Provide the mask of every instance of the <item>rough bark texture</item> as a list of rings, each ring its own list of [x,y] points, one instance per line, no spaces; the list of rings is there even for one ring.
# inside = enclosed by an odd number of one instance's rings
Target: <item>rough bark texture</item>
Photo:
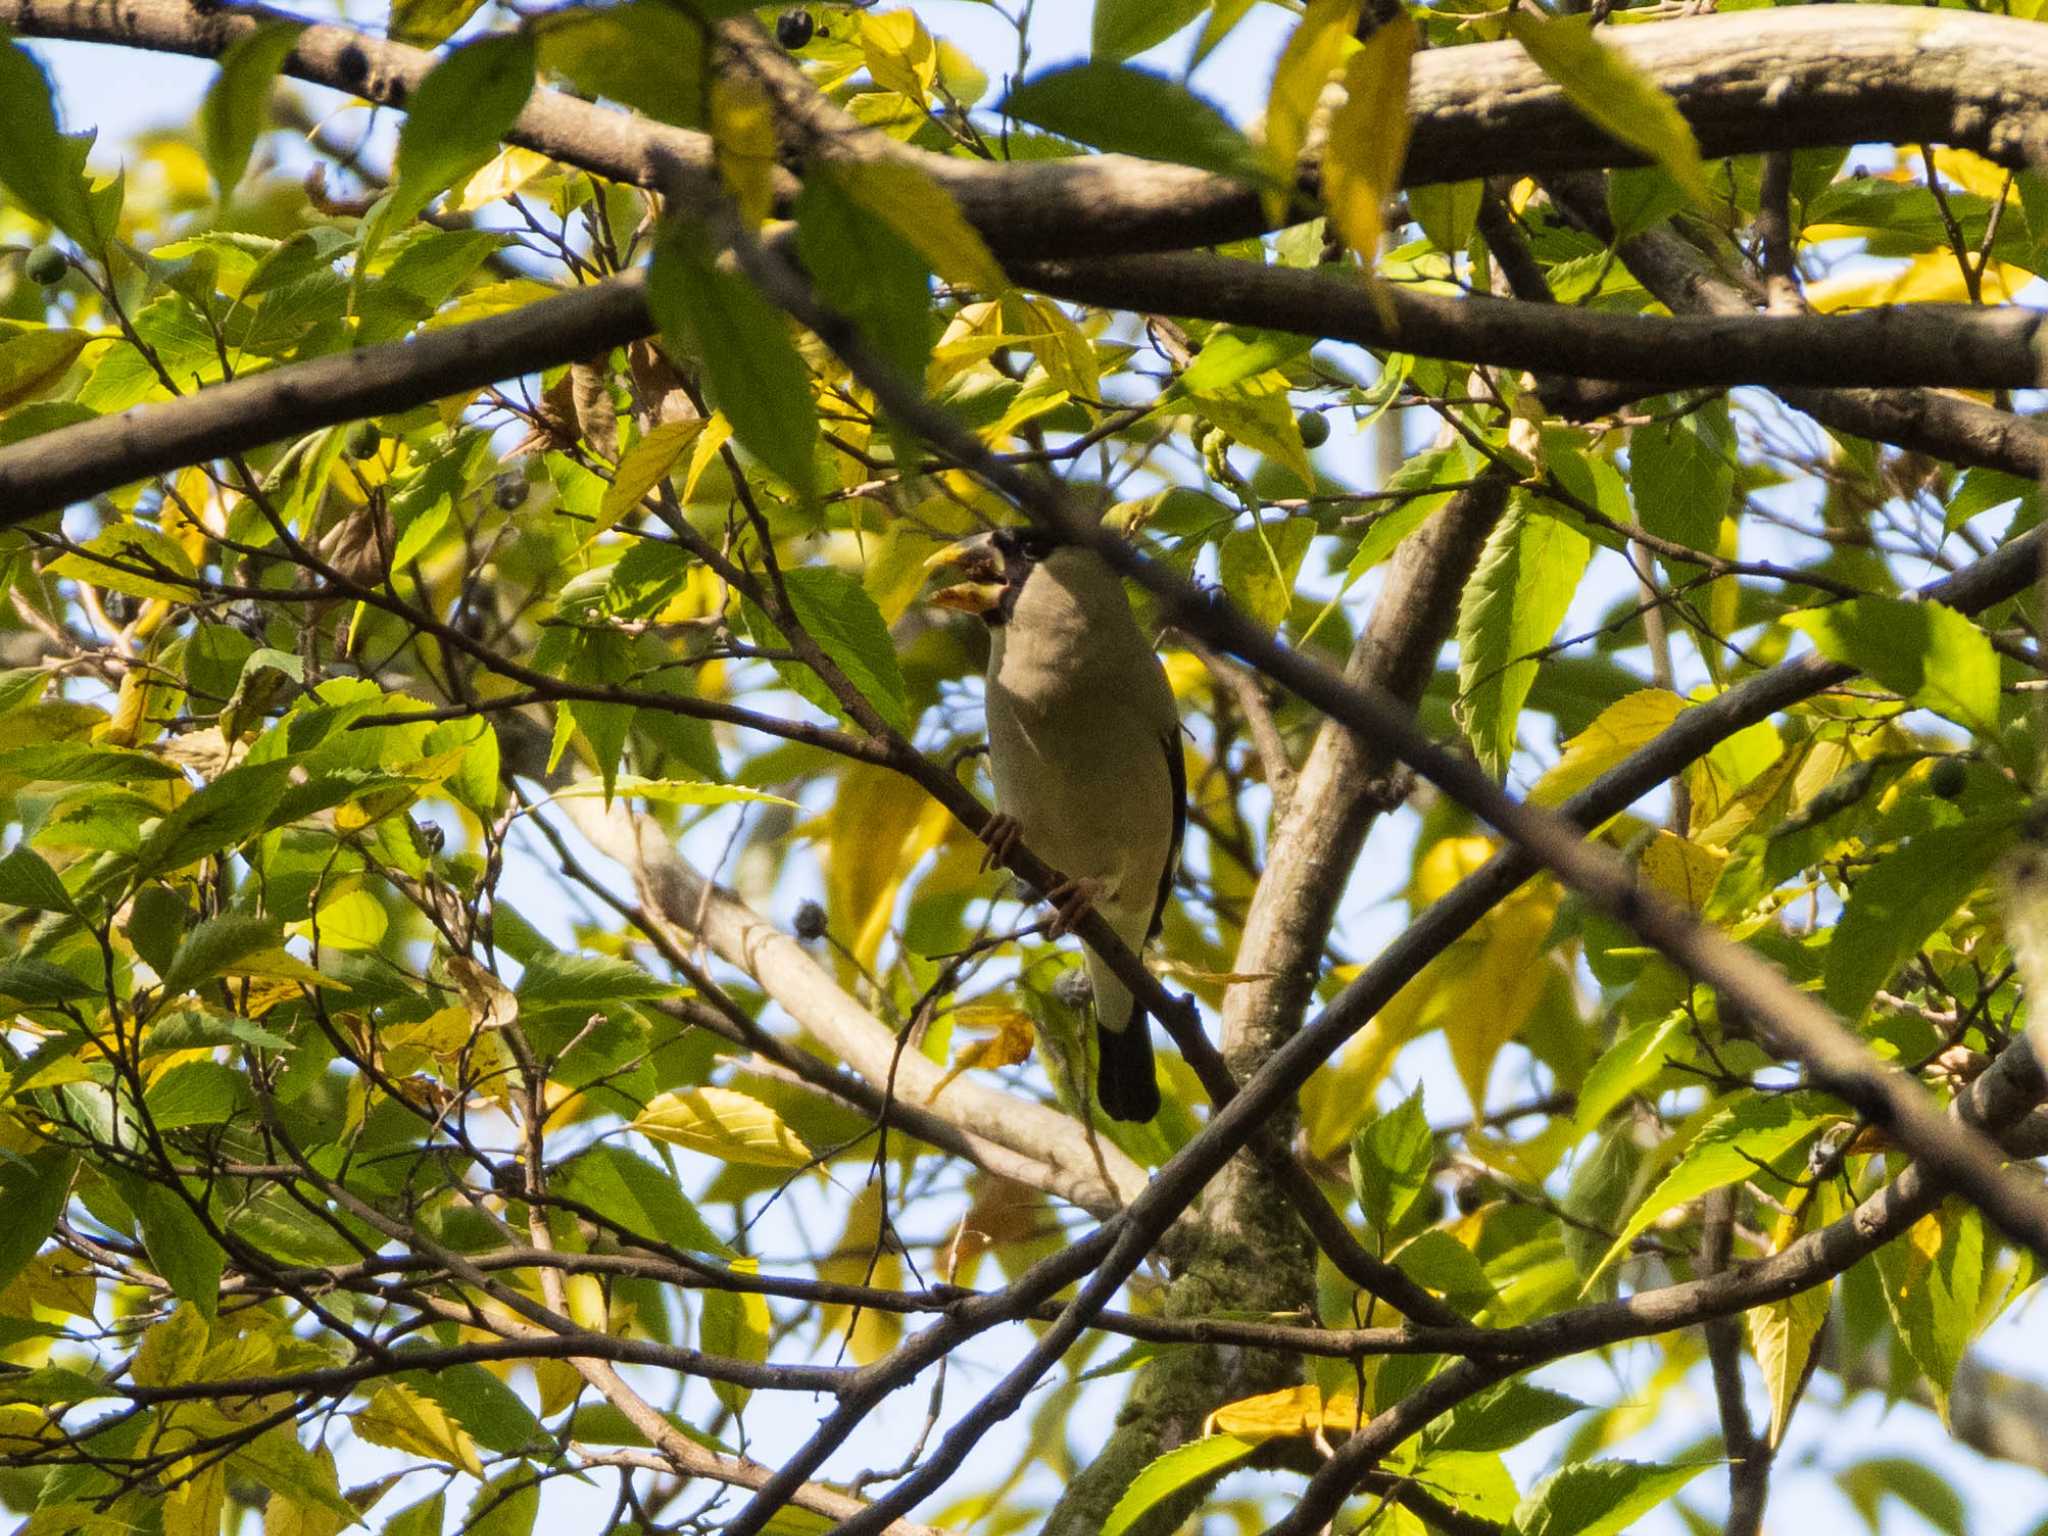
[[[1328,724],[1318,734],[1271,842],[1269,860],[1252,903],[1234,969],[1273,978],[1232,987],[1223,1010],[1222,1051],[1234,1075],[1244,1081],[1300,1028],[1338,902],[1375,816],[1400,802],[1395,764]],[[1298,1358],[1237,1349],[1179,1349],[1142,1369],[1105,1450],[1077,1477],[1046,1523],[1045,1536],[1080,1536],[1097,1531],[1132,1478],[1152,1459],[1199,1434],[1203,1419],[1218,1405],[1299,1381]],[[1191,1257],[1167,1293],[1168,1315],[1195,1316],[1225,1310],[1290,1311],[1313,1305],[1316,1283],[1314,1250],[1293,1208],[1257,1163],[1240,1154],[1217,1178],[1205,1202]],[[1457,495],[1401,547],[1372,616],[1350,659],[1346,674],[1411,702],[1419,698],[1454,622],[1458,594],[1507,498],[1505,481],[1480,485]],[[1144,1536],[1166,1536],[1199,1505],[1208,1483],[1161,1502],[1134,1528]],[[1291,1140],[1292,1123],[1275,1129]]]

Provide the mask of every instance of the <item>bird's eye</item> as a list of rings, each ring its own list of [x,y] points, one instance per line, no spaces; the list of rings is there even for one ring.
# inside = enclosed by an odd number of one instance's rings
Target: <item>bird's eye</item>
[[[1048,558],[1057,546],[1053,538],[1041,532],[1024,532],[1017,536],[1016,542],[1019,553],[1026,559],[1036,562]]]

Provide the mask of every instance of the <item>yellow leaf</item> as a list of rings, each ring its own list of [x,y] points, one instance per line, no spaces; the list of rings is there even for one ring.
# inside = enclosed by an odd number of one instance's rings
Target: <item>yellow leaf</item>
[[[0,411],[11,409],[57,386],[88,341],[94,339],[82,331],[35,328],[25,329],[0,339]]]
[[[895,1245],[882,1237],[882,1185],[878,1181],[867,1184],[853,1201],[845,1227],[829,1258],[815,1265],[819,1280],[895,1288],[902,1284],[903,1260]],[[822,1335],[849,1332],[847,1350],[857,1364],[866,1364],[887,1354],[901,1338],[903,1319],[899,1313],[837,1305],[823,1308],[820,1314]]]
[[[732,435],[731,424],[722,411],[716,411],[698,435],[690,466],[686,476],[682,499],[686,504],[694,499],[699,480],[712,463],[718,458],[720,450]]]
[[[215,1459],[179,1482],[164,1497],[160,1505],[163,1536],[219,1536],[226,1488],[225,1462]]]
[[[1099,397],[1099,371],[1093,350],[1075,322],[1053,301],[1012,294],[1002,300],[1006,325],[1034,352],[1052,384],[1070,396],[1091,401]]]
[[[688,447],[706,428],[701,418],[665,422],[650,429],[621,459],[611,485],[605,491],[596,526],[590,531],[593,537],[609,529],[625,514],[637,507],[642,497],[663,481]]]
[[[1895,304],[1966,303],[1970,293],[1954,252],[1942,250],[1919,255],[1901,267],[1870,275],[1827,279],[1808,285],[1805,294],[1812,308],[1823,314]],[[2034,280],[2034,274],[2014,264],[1993,261],[1981,276],[1980,292],[1986,303],[2010,302],[2016,293]]]
[[[1764,1377],[1771,1402],[1772,1416],[1768,1444],[1775,1449],[1781,1441],[1816,1341],[1829,1312],[1833,1281],[1827,1281],[1782,1301],[1755,1308],[1746,1314],[1752,1347]],[[1837,1184],[1825,1181],[1812,1189],[1802,1208],[1782,1214],[1773,1233],[1773,1252],[1780,1252],[1805,1232],[1832,1223],[1846,1207]]]
[[[772,101],[765,87],[752,73],[728,69],[715,75],[710,87],[710,126],[716,159],[721,176],[734,199],[744,224],[757,229],[772,209],[777,150]]]
[[[1710,210],[1713,201],[1694,134],[1670,96],[1621,52],[1608,48],[1595,33],[1588,18],[1541,19],[1511,10],[1506,25],[1544,74],[1557,84],[1579,113],[1617,139],[1643,152],[1669,173],[1699,209]]]
[[[824,168],[848,195],[905,240],[946,282],[994,296],[1005,293],[1010,287],[1008,276],[975,227],[967,220],[951,193],[921,168],[908,162],[875,160],[855,163],[829,163]]]
[[[418,1455],[458,1468],[479,1479],[485,1474],[475,1441],[437,1404],[400,1384],[392,1383],[379,1388],[366,1406],[350,1417],[357,1434],[371,1443]],[[217,1536],[217,1526],[203,1536]]]
[[[1298,179],[1298,162],[1308,139],[1309,127],[1324,87],[1339,65],[1358,18],[1359,0],[1309,0],[1305,13],[1291,35],[1276,66],[1267,106],[1263,155],[1272,179],[1264,195],[1268,217],[1275,222],[1283,215]]]
[[[1702,845],[1661,829],[1642,853],[1639,868],[1645,883],[1669,900],[1697,912],[1703,908],[1728,857],[1724,851]]]
[[[815,1160],[809,1148],[771,1107],[747,1095],[724,1088],[702,1087],[657,1095],[633,1121],[633,1128],[653,1138],[737,1164],[801,1169]]]
[[[450,214],[472,213],[491,203],[518,193],[526,184],[552,167],[553,163],[548,157],[530,149],[514,146],[506,148],[449,193],[443,205]]]
[[[1538,781],[1528,797],[1535,804],[1554,806],[1564,802],[1668,729],[1686,706],[1686,701],[1671,691],[1652,688],[1633,692],[1605,708],[1585,729],[1567,741],[1558,762]]]
[[[896,92],[922,106],[928,105],[928,93],[937,72],[937,52],[932,39],[912,10],[904,9],[884,13],[863,15],[860,19],[860,42],[870,75],[885,90]]]
[[[934,1102],[947,1085],[965,1071],[983,1069],[994,1070],[1028,1061],[1035,1047],[1035,1027],[1031,1016],[1013,1008],[978,1005],[958,1009],[953,1016],[956,1026],[979,1030],[994,1030],[992,1035],[970,1041],[955,1052],[951,1065],[932,1090],[926,1102]]]
[[[1370,268],[1380,243],[1384,205],[1398,187],[1411,127],[1407,105],[1410,65],[1418,37],[1412,19],[1404,12],[1379,27],[1345,64],[1345,99],[1334,115],[1323,160],[1323,193],[1328,213],[1347,243]]]
[[[892,925],[904,878],[946,837],[953,824],[948,814],[913,781],[881,767],[850,764],[841,776],[838,792],[820,827],[827,846],[826,881],[827,910],[836,933],[849,936],[848,949],[860,966],[872,966]]]
[[[531,279],[512,279],[469,290],[424,322],[423,329],[432,330],[470,322],[522,309],[541,300],[561,296],[561,288]]]
[[[1540,881],[1524,887],[1500,903],[1472,933],[1441,957],[1447,973],[1437,982],[1425,1019],[1441,1019],[1458,1073],[1474,1106],[1484,1105],[1490,1070],[1501,1048],[1519,1033],[1541,1000],[1549,969],[1543,962],[1544,945],[1556,917],[1560,893],[1552,881]]]
[[[1203,1424],[1204,1434],[1223,1432],[1247,1438],[1267,1438],[1321,1433],[1327,1429],[1349,1434],[1358,1424],[1358,1407],[1353,1395],[1339,1393],[1325,1399],[1319,1385],[1307,1384],[1233,1401],[1214,1411]]]

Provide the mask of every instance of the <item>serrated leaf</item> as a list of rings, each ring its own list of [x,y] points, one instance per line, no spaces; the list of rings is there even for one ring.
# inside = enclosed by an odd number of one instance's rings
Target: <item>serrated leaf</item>
[[[627,1149],[602,1143],[580,1155],[556,1175],[554,1187],[559,1194],[578,1200],[628,1232],[695,1251],[722,1256],[730,1251],[683,1193],[675,1177]]]
[[[144,1247],[152,1265],[180,1298],[191,1303],[209,1319],[217,1308],[220,1281],[227,1257],[184,1199],[172,1189],[158,1184],[131,1184],[135,1198],[129,1200],[139,1220]]]
[[[549,1438],[536,1416],[512,1388],[476,1363],[402,1372],[391,1377],[438,1406],[481,1447],[502,1454],[517,1454],[549,1444]],[[397,1358],[402,1361],[406,1351],[400,1350]]]
[[[104,531],[82,544],[77,552],[64,553],[44,568],[48,577],[81,581],[103,590],[177,603],[191,600],[195,594],[194,585],[174,579],[194,577],[194,567],[183,549],[163,532],[145,523],[124,523]]]
[[[767,1360],[774,1322],[764,1297],[755,1291],[705,1290],[701,1296],[699,1344],[708,1353],[757,1364]],[[742,1412],[751,1395],[751,1389],[730,1382],[713,1380],[714,1393],[735,1414]],[[752,1260],[740,1260],[734,1266],[752,1273],[757,1267]]]
[[[591,531],[593,535],[606,531],[620,519],[638,507],[642,497],[665,479],[693,440],[705,429],[702,418],[664,422],[653,427],[625,453],[604,493],[599,521]],[[634,548],[663,549],[667,546],[641,543]]]
[[[1410,64],[1419,40],[1415,22],[1404,10],[1379,25],[1344,65],[1345,100],[1333,116],[1323,162],[1323,196],[1331,218],[1347,244],[1371,267],[1381,241],[1384,207],[1398,188],[1411,129],[1408,106]]]
[[[96,249],[100,243],[90,194],[84,175],[84,145],[60,133],[50,84],[38,62],[18,42],[0,38],[0,185],[20,208],[53,225],[82,245]]]
[[[409,100],[396,154],[396,178],[389,217],[395,224],[409,219],[442,192],[492,159],[533,91],[537,64],[534,40],[523,30],[483,38],[452,50],[423,79]]]
[[[1598,1460],[1565,1466],[1539,1484],[1517,1509],[1512,1528],[1514,1536],[1613,1536],[1641,1515],[1667,1501],[1695,1477],[1717,1462],[1703,1461],[1671,1465],[1649,1464],[1623,1460]]]
[[[250,1103],[244,1076],[239,1070],[214,1061],[188,1061],[172,1067],[152,1083],[143,1098],[151,1120],[160,1131],[196,1125],[225,1125]]]
[[[1724,404],[1686,413],[1670,420],[1644,423],[1631,431],[1629,451],[1629,483],[1637,519],[1647,532],[1710,554],[1716,552],[1722,519],[1729,513],[1734,490],[1735,444]]]
[[[1228,1434],[1213,1434],[1186,1443],[1155,1458],[1130,1482],[1102,1526],[1102,1536],[1123,1536],[1156,1504],[1193,1483],[1212,1476],[1256,1450],[1259,1442]]]
[[[2014,838],[2014,823],[2009,816],[1988,816],[1955,826],[1930,828],[1888,853],[1861,874],[1851,888],[1825,953],[1825,995],[1830,1006],[1847,1018],[1859,1019],[1875,995],[1970,896]]]
[[[1011,285],[1007,273],[950,192],[922,168],[909,162],[873,160],[835,163],[823,168],[844,195],[916,252],[930,269],[951,284],[993,297],[1006,293]],[[923,364],[911,376],[921,377]]]
[[[1267,101],[1262,152],[1267,174],[1265,197],[1268,219],[1277,223],[1284,213],[1297,177],[1298,161],[1307,143],[1309,130],[1325,86],[1342,62],[1358,20],[1359,0],[1309,0],[1276,63]]]
[[[0,903],[31,910],[72,914],[77,910],[74,900],[55,870],[34,850],[24,844],[17,846],[0,859]]]
[[[1427,1453],[1502,1451],[1520,1444],[1535,1433],[1587,1408],[1587,1404],[1561,1393],[1519,1381],[1509,1381],[1476,1395],[1457,1407],[1438,1431],[1427,1437]]]
[[[270,919],[230,913],[205,921],[186,934],[163,977],[163,997],[168,1000],[224,973],[235,963],[260,952],[277,947],[282,940],[279,925]]]
[[[215,182],[217,199],[224,205],[244,175],[257,139],[269,124],[270,102],[279,70],[304,29],[303,22],[264,22],[235,39],[222,55],[220,73],[208,90],[201,108],[200,122],[206,162]]]
[[[1985,1279],[1985,1247],[1982,1215],[1969,1207],[1950,1200],[1934,1215],[1922,1219],[1901,1241],[1888,1244],[1875,1255],[1885,1301],[1912,1361],[1925,1376],[1945,1427],[1949,1426],[1950,1394],[1961,1359],[1978,1330]]]
[[[1621,52],[1608,48],[1596,35],[1587,17],[1540,18],[1514,10],[1507,15],[1508,30],[1580,113],[1617,140],[1643,152],[1673,177],[1701,211],[1710,211],[1713,201],[1695,136],[1670,96]]]
[[[408,1386],[389,1382],[376,1390],[366,1406],[349,1417],[357,1434],[370,1443],[421,1456],[458,1468],[479,1479],[484,1472],[475,1440],[442,1407]]]
[[[1716,1189],[1748,1179],[1808,1138],[1835,1116],[1814,1107],[1809,1096],[1796,1094],[1759,1094],[1745,1091],[1708,1121],[1668,1173],[1643,1201],[1602,1259],[1596,1274],[1626,1255],[1632,1243],[1664,1213]]]
[[[42,1148],[24,1157],[11,1157],[0,1162],[0,1206],[9,1218],[0,1225],[0,1289],[4,1287],[23,1271],[51,1234],[69,1197],[74,1163],[70,1154],[56,1148]]]
[[[1581,1135],[1592,1130],[1623,1100],[1651,1081],[1664,1066],[1672,1043],[1681,1038],[1689,1023],[1683,1014],[1676,1013],[1629,1028],[1592,1064],[1580,1088],[1575,1121]]]
[[[729,1162],[752,1166],[801,1169],[816,1161],[812,1152],[771,1107],[741,1092],[715,1087],[700,1087],[658,1095],[633,1121],[632,1128],[651,1137]]]
[[[794,806],[796,802],[742,785],[704,782],[670,778],[651,779],[631,774],[618,774],[609,787],[600,780],[582,780],[554,792],[552,799],[603,797],[639,798],[661,804],[707,806],[735,803],[762,803]]]
[[[1352,1135],[1350,1150],[1350,1173],[1353,1189],[1369,1224],[1385,1239],[1399,1227],[1427,1184],[1435,1153],[1435,1141],[1423,1108],[1423,1091],[1420,1086],[1391,1111],[1371,1118]]]
[[[1265,175],[1258,149],[1213,106],[1175,82],[1149,70],[1096,61],[1042,72],[1015,88],[997,109],[1003,114],[1103,150],[1196,167],[1246,181],[1261,181]]]
[[[42,327],[24,330],[0,340],[0,412],[8,411],[55,388],[63,379],[91,337],[84,331]]]
[[[679,228],[668,228],[657,243],[648,283],[648,305],[663,333],[688,354],[702,360],[713,397],[743,446],[803,497],[814,493],[818,420],[809,371],[792,340],[787,321],[745,278],[725,273],[708,260],[694,236]]]
[[[1799,1291],[1787,1299],[1757,1307],[1745,1314],[1750,1339],[1771,1403],[1771,1422],[1767,1443],[1774,1449],[1782,1443],[1789,1419],[1811,1365],[1812,1354],[1830,1310],[1833,1281]],[[1827,1225],[1843,1213],[1846,1204],[1836,1181],[1817,1183],[1797,1212],[1789,1212],[1778,1221],[1772,1248],[1779,1253],[1805,1233]]]
[[[1476,754],[1492,775],[1501,777],[1514,750],[1518,718],[1541,664],[1533,656],[1550,643],[1566,613],[1592,553],[1588,538],[1563,520],[1536,512],[1519,491],[1489,538],[1462,595],[1458,626],[1459,710]]]
[[[1684,699],[1667,689],[1649,688],[1632,693],[1603,709],[1590,725],[1567,741],[1559,758],[1530,791],[1530,802],[1550,806],[1560,805],[1665,732],[1688,705]]]
[[[1940,604],[1870,596],[1792,615],[1786,622],[1808,633],[1823,655],[1861,670],[1914,705],[1934,710],[1978,732],[1995,732],[1998,726],[1999,666],[1989,638],[1969,618]]]
[[[814,566],[786,570],[783,585],[797,621],[890,727],[906,733],[909,726],[906,690],[893,641],[877,604],[853,577],[830,567]],[[777,671],[797,692],[827,711],[845,717],[846,711],[809,668],[798,662],[776,662]],[[785,649],[788,640],[766,615],[748,605],[748,625],[762,645]]]

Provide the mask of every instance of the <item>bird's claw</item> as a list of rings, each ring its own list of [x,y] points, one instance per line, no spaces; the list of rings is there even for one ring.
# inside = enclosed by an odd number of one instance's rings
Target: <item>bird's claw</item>
[[[1014,817],[998,813],[990,818],[983,828],[981,836],[986,846],[980,866],[981,870],[988,871],[1005,864],[1018,846],[1021,834],[1020,825]]]
[[[1047,926],[1048,937],[1058,940],[1074,930],[1105,890],[1103,882],[1092,879],[1078,879],[1064,882],[1046,896],[1053,908],[1053,914]]]

